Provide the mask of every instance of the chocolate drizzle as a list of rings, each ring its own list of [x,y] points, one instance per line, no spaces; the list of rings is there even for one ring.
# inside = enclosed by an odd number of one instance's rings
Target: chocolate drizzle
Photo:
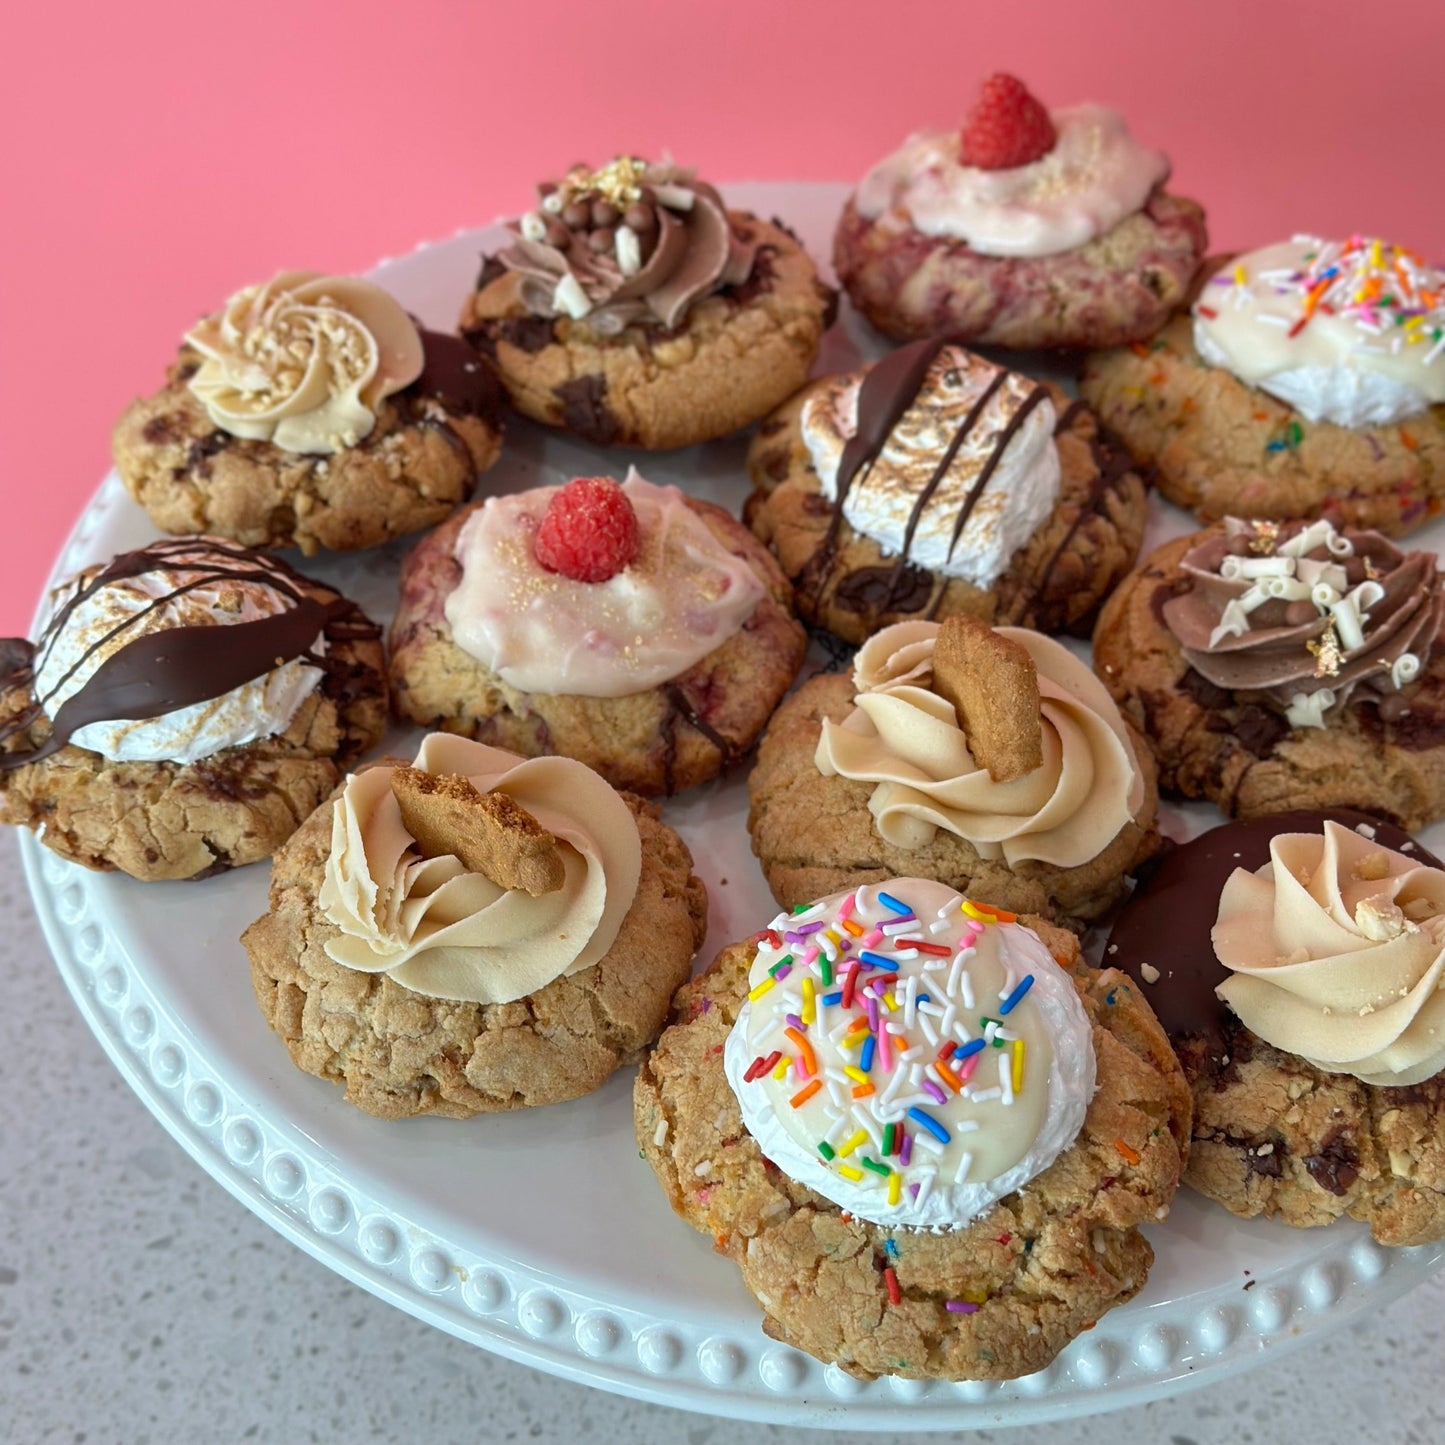
[[[38,644],[25,656],[26,643],[12,639],[0,644],[0,655],[11,665],[0,680],[2,688],[32,687],[47,654],[78,608],[105,586],[167,568],[191,574],[187,581],[125,618],[89,646],[61,683],[122,633],[141,624],[148,615],[189,592],[226,583],[262,585],[283,596],[290,605],[281,613],[233,624],[176,626],[125,641],[98,665],[84,685],[60,706],[50,721],[49,735],[35,747],[0,751],[0,772],[44,760],[66,745],[77,731],[93,723],[145,720],[220,697],[290,661],[301,659],[325,671],[326,660],[311,650],[322,631],[331,642],[380,637],[380,630],[351,602],[337,595],[324,602],[312,595],[304,579],[285,565],[217,538],[170,538],[119,556],[80,581],[47,624]],[[0,748],[45,716],[46,697],[37,697],[18,716],[0,724]]]
[[[814,567],[821,593],[837,548],[845,504],[854,482],[866,476],[880,457],[892,433],[917,398],[930,369],[945,348],[960,344],[950,337],[919,341],[891,352],[864,373],[858,392],[856,429],[844,444],[838,466],[832,516]],[[880,588],[873,577],[866,586],[846,588],[846,577],[835,586],[834,601],[849,610],[877,617],[899,605],[899,589],[906,581],[906,612],[919,612],[931,597],[926,616],[935,615],[948,584],[910,562],[911,544],[925,509],[950,470],[956,456],[1011,373],[1000,369],[968,412],[915,501],[907,522],[899,554],[890,568],[886,587]],[[1001,429],[956,519],[948,551],[952,556],[971,515],[1008,448],[1033,410],[1049,397],[1047,387],[1036,385]],[[928,581],[926,598],[918,600],[920,575]]]
[[[1210,937],[1224,885],[1237,868],[1254,872],[1270,861],[1270,843],[1278,834],[1321,831],[1326,819],[1350,828],[1370,827],[1374,841],[1430,867],[1442,866],[1438,860],[1397,827],[1374,816],[1349,808],[1317,811],[1293,811],[1240,820],[1217,827],[1153,860],[1139,871],[1137,886],[1113,925],[1104,962],[1131,974],[1173,1042],[1192,1036],[1204,1038],[1216,1056],[1235,1017],[1214,992],[1231,974],[1216,958]],[[1151,983],[1140,970],[1147,965],[1159,973]]]

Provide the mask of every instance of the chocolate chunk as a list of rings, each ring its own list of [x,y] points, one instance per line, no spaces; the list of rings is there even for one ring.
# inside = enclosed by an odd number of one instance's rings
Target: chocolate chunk
[[[175,439],[175,415],[169,414],[152,417],[146,421],[142,429],[142,439],[150,444],[159,445]]]
[[[1306,1157],[1304,1163],[1311,1176],[1320,1187],[1337,1196],[1345,1196],[1358,1180],[1360,1159],[1358,1150],[1346,1128],[1338,1127],[1328,1133],[1316,1152]]]
[[[28,673],[36,649],[26,638],[0,638],[0,682],[7,682],[18,675]]]
[[[481,416],[494,421],[500,415],[501,405],[499,389],[493,374],[464,340],[447,334],[421,329],[424,359],[422,372],[408,389],[418,395],[436,400],[449,411]]]
[[[201,477],[209,477],[211,473],[210,461],[212,457],[228,448],[234,440],[230,434],[218,428],[192,441],[187,451],[185,459],[177,474],[192,473]]]
[[[1283,1172],[1283,1156],[1287,1152],[1281,1143],[1265,1141],[1261,1143],[1244,1142],[1242,1146],[1247,1176],[1251,1175],[1274,1179],[1282,1178]]]
[[[1192,668],[1189,668],[1180,680],[1179,688],[1202,708],[1208,711],[1222,712],[1230,707],[1233,701],[1233,694],[1225,689],[1218,687]]]
[[[1282,716],[1262,706],[1251,704],[1241,710],[1232,728],[1234,734],[1242,745],[1258,758],[1264,758],[1270,756],[1279,742],[1290,734],[1292,729],[1288,721]]]
[[[497,257],[483,255],[481,267],[476,281],[474,289],[479,291],[484,289],[494,281],[507,273],[507,269]]]
[[[599,445],[610,445],[619,439],[621,429],[616,417],[605,404],[607,385],[605,375],[595,374],[576,378],[553,388],[553,393],[561,404],[563,425],[586,440]]]

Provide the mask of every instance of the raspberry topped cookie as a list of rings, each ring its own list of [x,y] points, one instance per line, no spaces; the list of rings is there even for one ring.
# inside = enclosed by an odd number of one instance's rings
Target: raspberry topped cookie
[[[222,311],[193,327],[162,391],[132,403],[118,421],[113,439],[116,466],[128,490],[161,530],[172,533],[207,532],[262,549],[296,545],[303,553],[364,548],[437,523],[470,495],[477,474],[493,464],[500,446],[500,403],[495,380],[460,339],[423,329],[382,289],[361,279],[290,270],[232,296]]]
[[[1140,462],[1156,469],[1160,491],[1207,522],[1226,516],[1273,520],[1327,516],[1338,524],[1402,535],[1437,514],[1445,495],[1445,273],[1406,248],[1359,235],[1342,241],[1300,236],[1223,263],[1200,289],[1190,316],[1177,317],[1142,351],[1119,349],[1088,358],[1080,390]]]
[[[862,642],[881,626],[910,617],[937,619],[960,613],[1051,632],[1085,628],[1101,600],[1132,565],[1143,535],[1145,488],[1125,453],[1103,435],[1090,411],[1055,388],[988,361],[949,341],[934,338],[899,348],[865,370],[816,380],[764,422],[749,452],[749,470],[755,489],[744,514],[795,584],[800,615],[852,642]]]
[[[1074,927],[1105,912],[1125,891],[1127,874],[1158,848],[1157,801],[1151,755],[1084,663],[1052,640],[1022,629],[994,629],[961,616],[941,625],[920,621],[885,628],[858,651],[852,678],[834,673],[812,679],[784,702],[770,723],[749,781],[752,843],[773,894],[786,907],[844,886],[875,883],[897,873],[936,878],[983,901]]]
[[[835,236],[833,265],[852,302],[881,332],[899,339],[951,333],[966,341],[1020,348],[1114,345],[1150,336],[1183,301],[1207,244],[1203,213],[1197,203],[1165,193],[1169,159],[1135,142],[1118,114],[1094,104],[1049,112],[1012,76],[997,73],[984,83],[979,100],[959,131],[916,134],[866,175],[845,209]]]
[[[1073,937],[975,903],[934,881],[906,878],[844,891],[777,918],[752,940],[725,949],[703,976],[678,994],[672,1024],[640,1071],[633,1096],[637,1141],[676,1210],[737,1264],[764,1311],[766,1333],[862,1377],[1010,1378],[1042,1368],[1073,1336],[1142,1288],[1153,1256],[1138,1227],[1168,1213],[1189,1133],[1188,1087],[1141,993],[1120,974],[1083,968]]]
[[[199,877],[268,857],[334,787],[345,766],[379,741],[386,724],[387,698],[380,630],[347,599],[274,560],[217,538],[192,537],[159,542],[83,571],[52,595],[50,618],[35,646],[19,638],[0,641],[0,821],[33,827],[47,846],[72,861],[149,880]]]
[[[1366,814],[1333,811],[1273,814],[1216,828],[1165,856],[1144,878],[1113,926],[1107,958],[1134,978],[1166,1028],[1193,1089],[1196,1113],[1185,1183],[1244,1218],[1265,1214],[1295,1226],[1321,1225],[1345,1215],[1368,1222],[1377,1240],[1393,1246],[1445,1239],[1445,993],[1438,987],[1445,965],[1445,876],[1439,862],[1398,829]]]
[[[1280,523],[1227,520],[1223,525],[1165,544],[1120,586],[1101,613],[1094,641],[1095,668],[1123,709],[1153,742],[1163,787],[1212,800],[1233,817],[1297,808],[1354,807],[1382,814],[1413,830],[1445,814],[1445,593],[1434,554],[1403,551],[1376,531],[1338,530],[1328,521]]]
[[[455,1118],[561,1101],[589,1092],[652,1042],[706,932],[707,896],[685,845],[642,799],[619,793],[578,762],[557,758],[527,760],[458,737],[428,736],[411,766],[393,758],[350,777],[329,805],[318,808],[274,861],[269,911],[242,935],[260,1008],[300,1069],[346,1085],[347,1102],[384,1119],[428,1113]]]
[[[835,294],[821,283],[798,239],[781,224],[727,209],[717,191],[686,168],[624,156],[595,171],[582,165],[539,187],[539,206],[516,221],[514,240],[485,261],[461,320],[461,331],[495,367],[515,408],[536,420],[566,429],[594,443],[666,450],[724,435],[765,414],[804,382],[832,316]]]
[[[762,544],[720,508],[648,482],[633,471],[621,485],[611,478],[577,478],[567,484],[489,499],[457,515],[416,547],[406,561],[390,649],[397,708],[405,717],[530,755],[554,753],[583,760],[617,786],[651,795],[679,791],[712,777],[750,748],[801,665],[807,637],[791,611],[791,590]]]

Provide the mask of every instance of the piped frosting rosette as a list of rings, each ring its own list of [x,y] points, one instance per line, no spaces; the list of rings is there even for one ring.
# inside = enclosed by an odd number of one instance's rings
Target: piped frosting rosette
[[[306,271],[284,271],[266,283],[245,288],[233,295],[219,313],[200,321],[185,339],[204,359],[187,384],[218,428],[237,437],[270,442],[288,452],[329,454],[355,444],[373,430],[380,401],[415,381],[424,368],[421,334],[402,306],[380,287],[359,278],[328,276]]]
[[[1095,1063],[1091,1027],[1071,981],[1035,934],[1006,913],[968,900],[937,881],[902,879],[831,896],[805,909],[776,917],[760,937],[749,975],[750,994],[724,1046],[724,1068],[746,1126],[765,1156],[791,1177],[863,1219],[883,1224],[938,1229],[958,1228],[1045,1170],[1076,1139],[1094,1091]]]
[[[677,327],[697,300],[748,279],[753,267],[755,248],[734,234],[722,199],[713,187],[697,180],[693,169],[622,156],[597,171],[577,166],[558,185],[545,187],[539,208],[518,220],[516,238],[496,259],[520,277],[520,299],[531,315],[580,319],[600,335],[615,335],[637,322]]]
[[[1026,650],[1037,668],[1041,707],[1043,760],[1041,766],[1014,781],[996,782],[974,761],[952,704],[931,690],[932,655],[939,624],[921,621],[901,623],[882,630],[860,649],[855,662],[856,708],[841,724],[825,720],[814,760],[822,774],[875,783],[869,803],[880,836],[905,850],[925,847],[941,828],[966,840],[982,857],[1014,864],[1031,859],[1062,867],[1078,866],[1097,856],[1144,805],[1145,784],[1122,718],[1100,681],[1062,645],[1026,629],[996,629]]]
[[[1237,869],[1224,888],[1212,937],[1216,954],[1233,974],[1216,992],[1251,1031],[1276,1047],[1301,1056],[1323,1071],[1348,1073],[1372,1085],[1405,1086],[1432,1077],[1445,1065],[1445,872],[1385,848],[1334,822],[1325,822],[1323,834],[1283,834],[1271,840],[1271,863],[1255,873]]]
[[[1192,668],[1220,688],[1259,696],[1297,727],[1323,727],[1361,685],[1384,697],[1386,716],[1390,696],[1413,683],[1427,664],[1445,618],[1445,605],[1435,556],[1422,552],[1405,553],[1377,532],[1335,529],[1328,521],[1283,524],[1232,520],[1184,554],[1180,564],[1190,589],[1165,603],[1161,614]]]
[[[508,1003],[596,963],[610,949],[635,896],[641,872],[641,845],[635,819],[619,795],[588,767],[567,758],[528,759],[448,734],[432,734],[423,743],[414,766],[427,774],[465,776],[479,792],[503,791],[560,841],[566,870],[562,887],[537,896],[500,887],[481,873],[469,872],[455,856],[424,857],[405,826],[391,787],[391,768],[381,765],[351,776],[334,806],[331,851],[319,897],[322,912],[341,932],[325,942],[326,952],[336,963],[367,973],[382,972],[417,994],[483,1004]]]

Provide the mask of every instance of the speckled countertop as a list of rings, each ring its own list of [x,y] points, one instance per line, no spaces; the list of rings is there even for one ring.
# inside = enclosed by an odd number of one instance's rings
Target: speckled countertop
[[[91,1038],[50,961],[21,878],[14,835],[0,831],[0,968],[6,1004],[0,1018],[0,1353],[0,1438],[8,1444],[160,1445],[172,1441],[388,1441],[627,1440],[633,1445],[775,1440],[794,1435],[822,1445],[865,1437],[761,1427],[649,1405],[551,1378],[427,1327],[340,1278],[275,1234],[208,1178],[148,1115]],[[1425,1445],[1441,1438],[1436,1400],[1445,1356],[1445,1275],[1438,1275],[1388,1308],[1242,1376],[1128,1412],[1028,1428],[1029,1445],[1081,1445],[1130,1438],[1165,1445],[1231,1445],[1283,1441]],[[873,1445],[906,1437],[872,1434]]]

